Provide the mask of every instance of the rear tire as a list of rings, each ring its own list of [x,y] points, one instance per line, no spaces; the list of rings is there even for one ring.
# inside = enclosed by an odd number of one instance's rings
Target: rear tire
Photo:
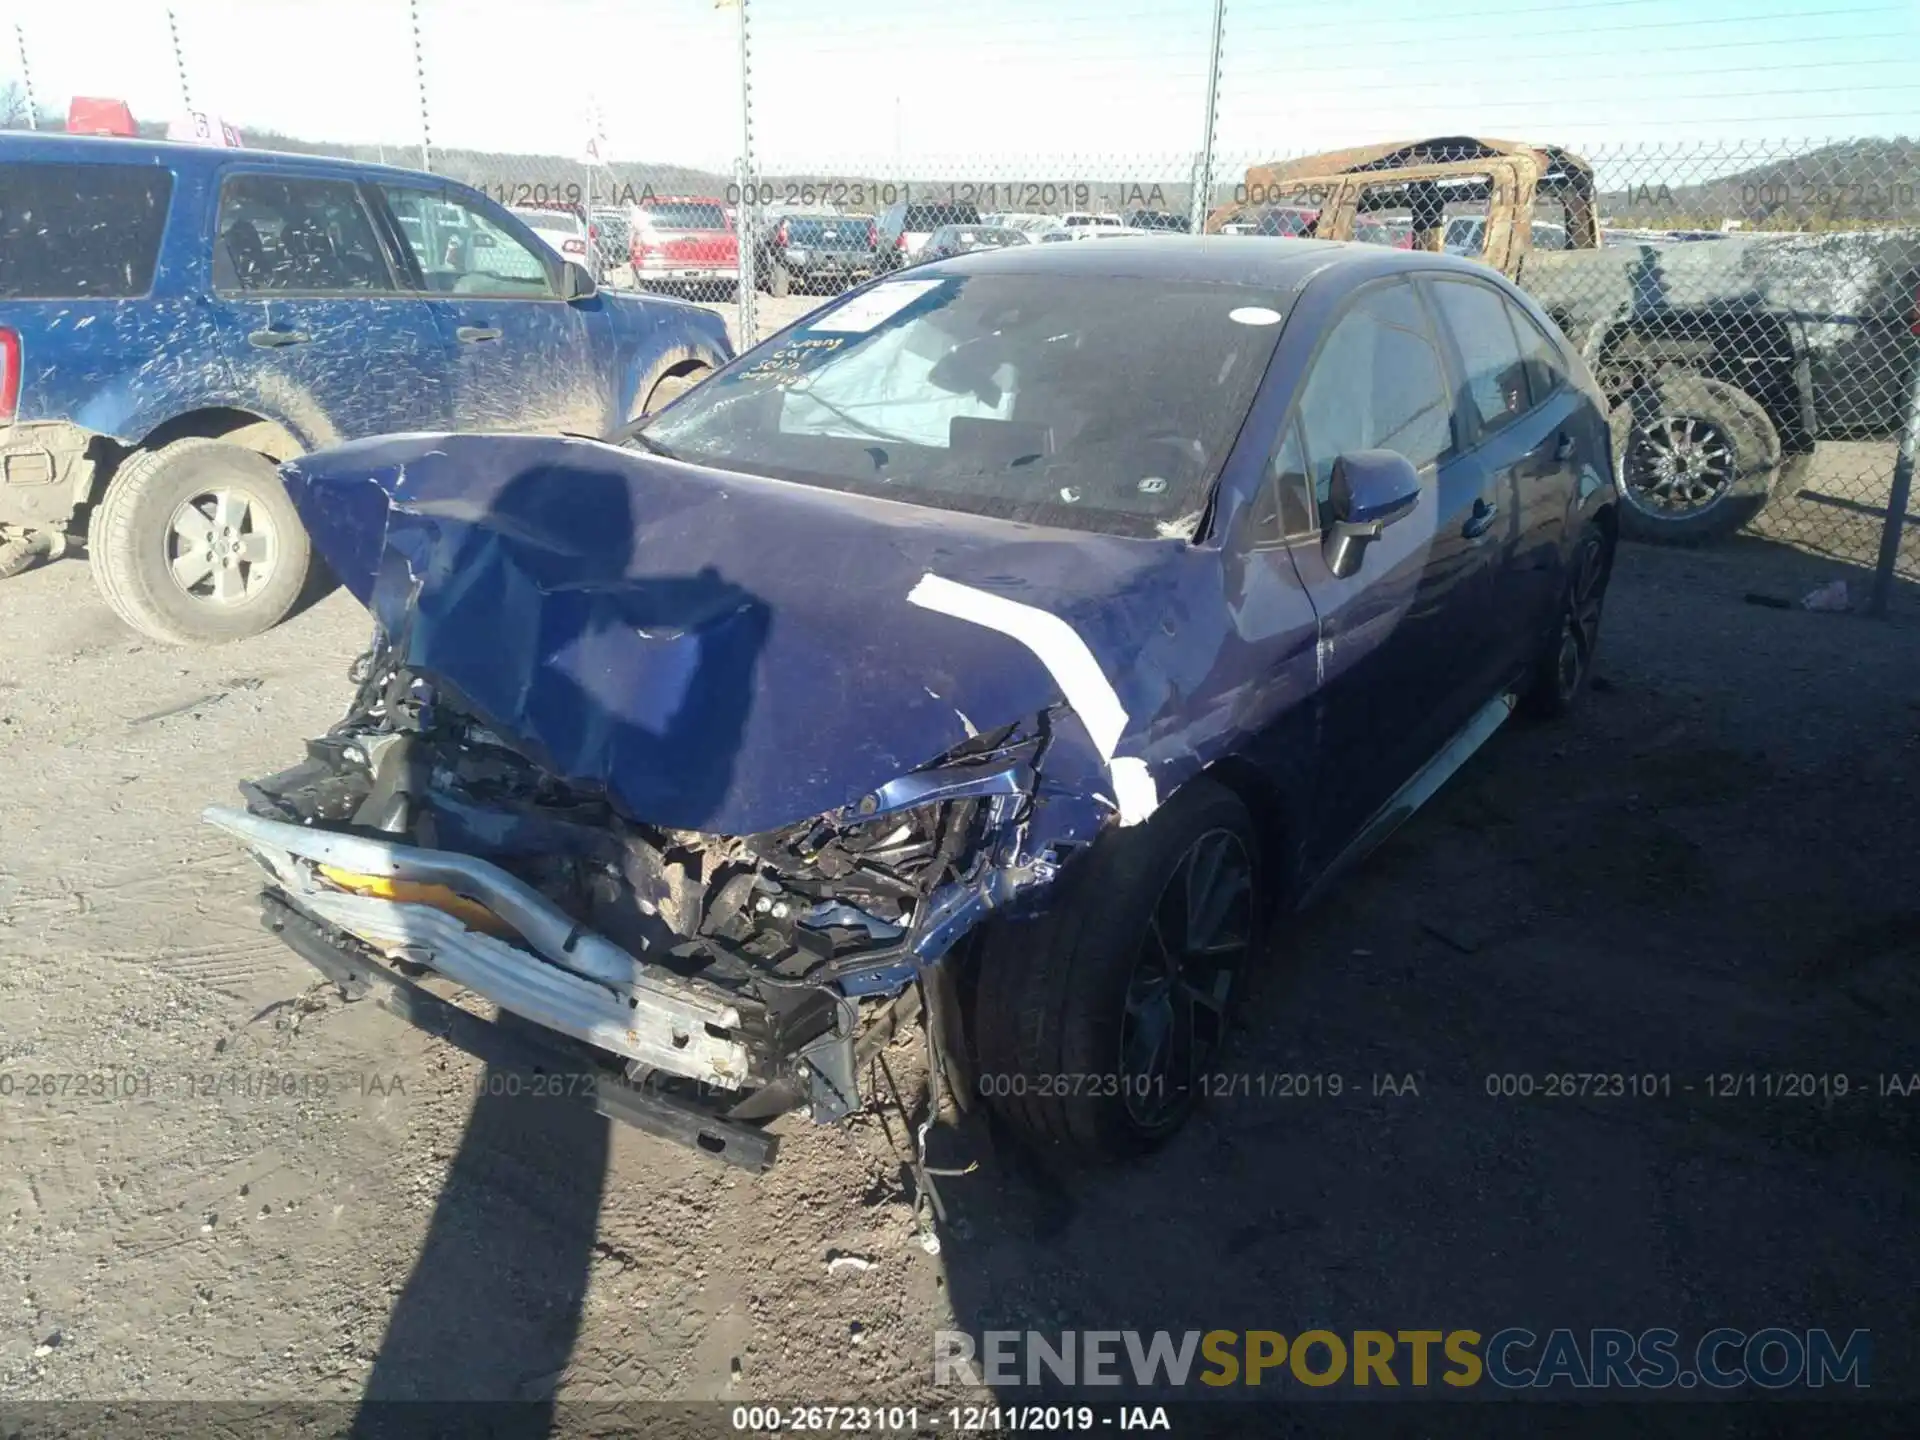
[[[1520,709],[1537,719],[1555,719],[1570,713],[1590,683],[1606,591],[1610,582],[1615,550],[1614,541],[1600,525],[1589,522],[1576,542],[1568,573],[1568,582],[1554,629],[1534,667],[1533,674],[1520,698]]]
[[[1690,371],[1673,371],[1656,377],[1615,408],[1610,417],[1623,536],[1653,543],[1692,545],[1716,540],[1739,531],[1764,508],[1782,468],[1782,447],[1778,431],[1760,403],[1740,388]]]
[[[88,540],[89,562],[100,594],[126,623],[153,639],[179,645],[223,643],[262,633],[283,620],[303,592],[310,565],[309,539],[271,459],[216,439],[191,437],[133,455],[118,467],[91,519]]]
[[[1147,823],[1109,832],[1060,882],[1064,890],[1034,919],[996,921],[984,934],[970,1029],[979,1059],[977,1088],[1026,1140],[1089,1161],[1112,1161],[1143,1153],[1166,1141],[1188,1119],[1222,1041],[1241,977],[1258,941],[1259,853],[1252,821],[1238,796],[1215,782],[1200,778],[1183,787]],[[1191,910],[1218,916],[1217,926],[1188,921]],[[1182,909],[1196,893],[1204,903]]]

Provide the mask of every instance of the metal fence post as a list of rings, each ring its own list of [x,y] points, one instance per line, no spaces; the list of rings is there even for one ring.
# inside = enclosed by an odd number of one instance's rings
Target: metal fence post
[[[1210,53],[1205,100],[1202,145],[1196,165],[1190,204],[1190,229],[1193,234],[1201,233],[1211,202],[1217,108],[1220,80],[1225,0],[1214,0]]]
[[[758,196],[753,153],[749,0],[735,0],[738,16],[738,40],[741,118],[741,142],[736,230],[738,257],[738,277],[736,291],[739,339],[737,348],[744,350],[757,343],[756,287],[756,245]]]
[[[424,50],[418,0],[408,0],[416,78],[416,86],[420,109],[421,133],[421,170],[431,172],[431,143],[427,91],[424,70]]]
[[[32,82],[23,28],[17,21],[13,27],[26,101],[28,129],[38,130],[38,105]]]
[[[1894,469],[1886,519],[1882,530],[1876,568],[1866,613],[1884,617],[1888,606],[1906,513],[1911,494],[1916,455],[1920,450],[1920,359],[1916,359],[1909,397],[1907,414]]]
[[[184,112],[191,114],[193,109],[183,48],[175,10],[170,6],[165,10],[182,98]]]

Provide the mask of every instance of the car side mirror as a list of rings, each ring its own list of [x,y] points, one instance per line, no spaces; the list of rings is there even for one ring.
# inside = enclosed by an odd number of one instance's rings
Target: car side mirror
[[[562,260],[561,294],[564,301],[571,302],[592,297],[597,291],[597,286],[592,275],[585,266],[570,260]]]
[[[1328,508],[1330,519],[1323,536],[1323,552],[1331,572],[1342,579],[1357,572],[1367,547],[1382,534],[1385,528],[1412,513],[1420,499],[1420,484],[1417,470],[1405,456],[1391,450],[1375,449],[1343,453],[1333,463]]]

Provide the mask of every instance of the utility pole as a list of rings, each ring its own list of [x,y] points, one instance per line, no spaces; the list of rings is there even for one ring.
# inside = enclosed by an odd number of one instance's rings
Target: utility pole
[[[1190,228],[1193,234],[1201,233],[1211,202],[1218,95],[1220,83],[1225,0],[1214,0],[1210,55],[1205,100],[1202,144],[1196,164],[1190,208]]]
[[[38,105],[32,82],[27,50],[22,26],[17,21],[13,27],[27,108],[27,121],[29,129],[38,130]]]
[[[733,0],[738,12],[738,41],[741,117],[741,142],[736,233],[738,259],[737,302],[740,350],[744,350],[757,343],[756,214],[759,200],[753,152],[749,0]]]
[[[421,124],[421,137],[420,146],[422,170],[430,172],[432,168],[430,127],[427,92],[424,69],[424,51],[420,17],[419,0],[408,0]]]
[[[191,115],[193,108],[179,27],[175,10],[170,6],[165,10],[174,56],[184,111]]]

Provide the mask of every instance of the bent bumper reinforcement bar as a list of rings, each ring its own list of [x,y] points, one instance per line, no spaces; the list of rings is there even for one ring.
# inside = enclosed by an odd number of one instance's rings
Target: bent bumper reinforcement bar
[[[673,1075],[736,1090],[750,1077],[747,1047],[736,1036],[742,1020],[731,1000],[643,962],[604,938],[584,930],[545,896],[502,869],[475,857],[298,826],[214,806],[202,818],[244,841],[262,859],[299,908],[360,940],[383,955],[426,965],[487,999],[541,1026]],[[433,906],[359,894],[329,886],[313,871],[315,865],[372,877],[439,885],[481,903],[523,937],[537,955],[472,929]]]
[[[319,926],[279,896],[270,893],[262,897],[262,924],[352,999],[371,997],[382,1009],[482,1060],[494,1073],[561,1076],[583,1068],[585,1060],[527,1030],[511,1030],[465,1010],[400,973],[362,959],[333,944]],[[779,1138],[758,1127],[722,1119],[680,1099],[595,1068],[590,1089],[598,1112],[649,1134],[694,1148],[720,1161],[752,1171],[768,1170],[777,1156]],[[587,1088],[561,1087],[557,1097],[586,1096]]]

